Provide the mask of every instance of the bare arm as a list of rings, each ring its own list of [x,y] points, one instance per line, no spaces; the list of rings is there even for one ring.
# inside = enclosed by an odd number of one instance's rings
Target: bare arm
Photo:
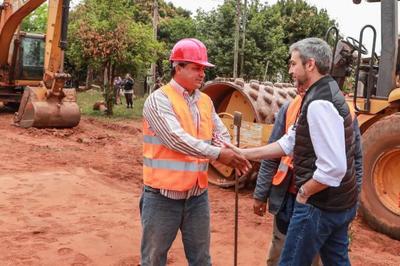
[[[264,159],[268,159],[279,158],[285,155],[286,155],[282,148],[281,147],[278,143],[279,142],[275,142],[264,146],[254,148],[242,149],[241,150],[241,151],[246,158],[246,159],[255,161],[259,161]]]

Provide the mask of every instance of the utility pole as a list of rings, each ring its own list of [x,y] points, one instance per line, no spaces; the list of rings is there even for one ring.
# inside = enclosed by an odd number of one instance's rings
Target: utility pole
[[[243,77],[244,69],[244,60],[245,42],[246,29],[247,19],[247,0],[244,0],[243,18],[242,23],[243,30],[242,31],[242,43],[241,54],[240,71],[240,77],[244,78]]]
[[[233,78],[237,78],[238,74],[238,57],[239,45],[240,21],[240,0],[237,0],[236,7],[236,25],[235,29],[234,46],[234,59],[233,74]]]
[[[268,59],[267,61],[264,75],[263,80],[265,82],[267,77],[268,69],[270,61]]]
[[[154,0],[152,8],[153,12],[152,27],[153,25],[153,36],[154,40],[157,40],[158,19],[159,16],[158,11],[158,1],[156,0]],[[153,84],[156,82],[156,64],[154,61],[151,65],[151,69]],[[154,86],[151,86],[149,93],[153,92],[151,90],[151,88]]]

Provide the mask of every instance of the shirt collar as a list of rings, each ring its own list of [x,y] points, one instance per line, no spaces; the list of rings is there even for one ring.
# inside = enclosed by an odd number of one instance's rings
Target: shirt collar
[[[194,92],[193,95],[189,95],[188,91],[173,79],[171,79],[170,84],[177,92],[185,98],[190,98],[196,101],[198,100],[200,95],[200,92],[197,88]]]

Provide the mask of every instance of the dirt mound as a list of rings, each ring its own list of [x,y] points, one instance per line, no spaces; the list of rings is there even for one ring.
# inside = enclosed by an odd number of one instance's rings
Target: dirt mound
[[[141,121],[126,121],[114,122],[102,121],[84,117],[78,127],[71,129],[22,129],[11,125],[12,114],[0,114],[0,177],[1,181],[0,202],[0,251],[0,265],[138,265],[140,258],[140,217],[138,207],[142,183],[142,146]],[[252,214],[252,194],[250,190],[241,192],[239,207],[239,265],[265,265],[265,258],[271,235],[272,219],[270,215],[259,217]],[[230,265],[233,260],[234,191],[210,187],[211,221],[212,238],[211,253],[214,265]],[[400,265],[400,242],[370,230],[358,216],[352,227],[351,259],[353,265]],[[169,254],[168,265],[187,265],[179,234]]]

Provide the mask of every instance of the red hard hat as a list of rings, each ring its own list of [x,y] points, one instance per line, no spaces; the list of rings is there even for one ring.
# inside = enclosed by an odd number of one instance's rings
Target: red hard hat
[[[195,63],[204,66],[210,67],[214,67],[214,65],[208,62],[207,49],[204,44],[200,41],[196,39],[192,38],[187,38],[181,40],[177,42],[173,48],[169,59],[170,61],[187,62]]]

